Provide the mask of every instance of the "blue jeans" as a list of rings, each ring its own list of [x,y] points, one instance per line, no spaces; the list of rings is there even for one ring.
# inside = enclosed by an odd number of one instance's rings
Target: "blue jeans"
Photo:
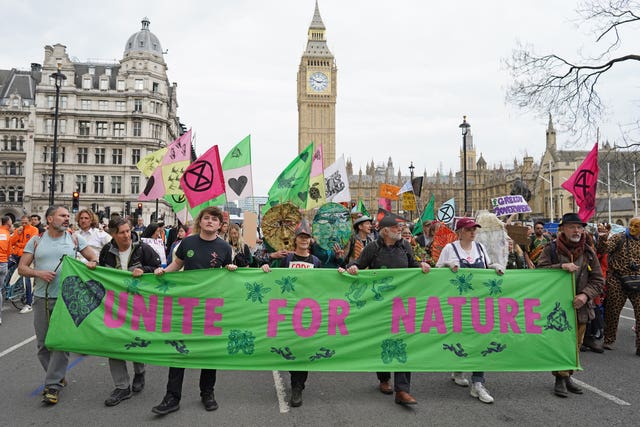
[[[20,260],[20,257],[11,254],[8,264],[8,269],[6,279],[6,284],[9,285],[10,280],[13,274],[17,268]],[[25,289],[26,305],[32,305],[33,301],[33,297],[32,290],[31,281],[29,277],[23,277]]]
[[[4,284],[4,280],[6,276],[8,268],[8,263],[4,262],[0,264],[0,322],[1,320],[1,316],[3,305],[3,296],[4,290],[3,288]]]

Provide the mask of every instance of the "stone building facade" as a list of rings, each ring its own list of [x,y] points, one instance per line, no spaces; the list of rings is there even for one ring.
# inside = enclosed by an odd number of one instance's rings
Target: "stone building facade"
[[[0,107],[0,115],[8,117],[10,126],[14,115],[24,127],[6,129],[11,149],[12,134],[24,139],[24,152],[9,154],[17,159],[24,159],[23,173],[14,183],[7,181],[4,187],[22,185],[24,192],[20,210],[43,215],[47,208],[52,175],[56,93],[55,80],[51,75],[58,71],[65,75],[59,94],[58,136],[55,187],[55,203],[71,206],[72,192],[79,191],[80,208],[96,208],[102,212],[108,207],[110,212],[131,213],[137,208],[137,196],[145,188],[146,180],[136,167],[137,162],[147,154],[165,146],[183,132],[177,113],[177,85],[168,81],[167,68],[159,40],[149,29],[150,21],[144,17],[141,30],[128,37],[122,59],[116,62],[98,61],[81,62],[71,59],[65,45],[46,46],[42,66],[34,64],[30,73],[33,89],[30,100],[19,93],[21,100],[14,109],[11,89],[6,110]],[[147,223],[156,210],[155,203],[144,202],[142,215]],[[169,206],[161,201],[158,207],[159,216],[169,216],[164,220],[173,222],[173,214]],[[15,208],[7,202],[0,201],[0,212]]]

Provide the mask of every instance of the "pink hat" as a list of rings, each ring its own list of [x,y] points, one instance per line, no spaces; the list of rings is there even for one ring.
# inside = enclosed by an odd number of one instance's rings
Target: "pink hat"
[[[471,218],[465,217],[458,219],[456,223],[456,228],[455,226],[456,231],[465,228],[482,227]]]

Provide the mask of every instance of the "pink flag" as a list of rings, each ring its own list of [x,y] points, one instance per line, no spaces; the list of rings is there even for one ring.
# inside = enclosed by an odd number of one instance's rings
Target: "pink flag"
[[[149,178],[145,188],[138,199],[148,201],[164,197],[167,194],[177,194],[178,185],[184,169],[189,162],[191,151],[190,152],[192,131],[190,130],[174,141],[167,147],[167,151],[160,163]]]
[[[220,195],[225,193],[225,187],[224,178],[217,145],[215,145],[187,167],[180,181],[180,185],[184,192],[189,204],[192,208],[205,202],[213,199]]]
[[[383,208],[389,211],[391,211],[392,207],[391,206],[391,200],[386,198],[379,198],[378,201],[378,206]]]
[[[598,166],[598,143],[596,143],[581,165],[578,168],[561,186],[571,193],[574,197],[576,203],[580,208],[578,214],[581,220],[585,222],[592,217],[595,212],[595,205],[596,189],[599,169]]]

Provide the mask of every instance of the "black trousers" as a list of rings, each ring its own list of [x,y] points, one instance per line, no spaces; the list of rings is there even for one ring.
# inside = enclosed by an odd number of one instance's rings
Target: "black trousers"
[[[304,390],[305,386],[305,383],[308,377],[308,371],[290,371],[291,383],[291,387],[294,388],[299,388],[303,390]]]
[[[171,367],[169,370],[167,386],[167,394],[170,394],[180,401],[181,398],[182,387],[184,376],[185,368],[179,368]],[[200,386],[200,395],[207,395],[213,392],[216,380],[216,370],[206,369],[202,369],[200,375],[199,388]]]
[[[410,392],[411,372],[394,372],[394,388],[395,392],[402,391],[409,393]],[[377,372],[377,377],[380,382],[388,382],[392,375],[388,372]]]

